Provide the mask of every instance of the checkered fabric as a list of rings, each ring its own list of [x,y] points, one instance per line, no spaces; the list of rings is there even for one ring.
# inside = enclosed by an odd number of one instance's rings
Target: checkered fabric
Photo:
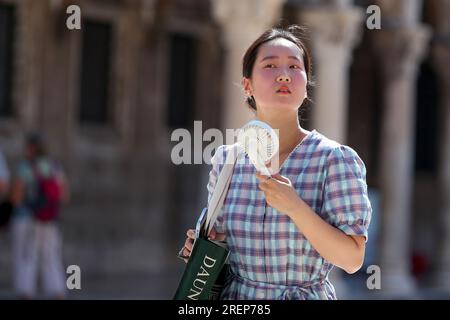
[[[237,159],[232,179],[222,210],[216,222],[216,231],[226,233],[230,254],[229,260],[233,274],[228,280],[220,298],[224,299],[336,299],[335,289],[328,279],[328,275],[333,266],[320,255],[288,216],[267,205],[263,191],[259,189],[254,167],[245,154]],[[349,235],[362,235],[366,237],[372,211],[367,191],[365,165],[354,150],[327,138],[314,129],[297,145],[282,165],[278,173],[289,178],[298,194],[321,218]],[[220,146],[212,159],[212,166],[207,187],[210,197],[230,146]]]

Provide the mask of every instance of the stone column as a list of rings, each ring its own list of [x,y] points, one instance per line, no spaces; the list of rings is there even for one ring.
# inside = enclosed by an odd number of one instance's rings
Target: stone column
[[[245,104],[245,97],[241,86],[242,74],[242,59],[245,51],[257,37],[268,28],[272,26],[280,16],[282,7],[284,0],[216,0],[211,2],[213,13],[216,19],[222,27],[224,44],[226,53],[224,70],[225,70],[224,82],[225,86],[224,93],[223,116],[222,127],[232,129],[240,127],[245,123],[252,118],[253,114]]]
[[[409,28],[384,29],[376,33],[374,39],[375,47],[381,63],[382,73],[382,81],[384,88],[384,108],[381,133],[380,162],[380,183],[382,193],[380,243],[381,280],[383,293],[391,295],[408,295],[414,293],[415,283],[410,273],[410,243],[411,203],[411,193],[413,182],[413,177],[415,106],[415,86],[418,67],[424,55],[425,49],[430,33],[429,29],[424,26],[417,25]]]
[[[14,81],[17,88],[14,94],[18,109],[17,111],[20,124],[25,131],[38,128],[40,124],[39,113],[40,115],[41,103],[43,95],[44,71],[43,67],[44,63],[45,43],[46,32],[47,4],[39,1],[24,0],[17,7],[18,21],[17,28],[17,44],[16,49],[17,55],[17,59],[15,63],[17,79]]]
[[[67,7],[65,1],[42,1],[42,5],[45,6],[45,19],[40,27],[43,28],[43,33],[38,40],[45,45],[44,62],[42,66],[44,82],[42,80],[43,96],[41,101],[42,105],[39,115],[40,121],[40,126],[47,136],[47,140],[50,153],[57,157],[62,163],[66,167],[72,156],[72,146],[70,138],[71,130],[73,130],[74,122],[71,111],[70,100],[71,83],[70,78],[72,53],[71,44],[73,37],[82,32],[79,30],[69,30],[66,26],[66,18],[69,16],[65,13]],[[44,14],[43,10],[40,14]]]
[[[347,131],[348,85],[348,78],[353,48],[359,41],[362,33],[363,13],[360,8],[350,6],[346,7],[335,7],[309,8],[300,12],[299,19],[309,28],[312,48],[315,60],[313,64],[317,81],[315,89],[313,112],[313,127],[330,138],[345,144]]]
[[[116,58],[114,62],[115,75],[116,79],[115,83],[114,98],[115,103],[114,110],[115,114],[114,118],[115,124],[121,136],[121,147],[124,152],[129,152],[134,149],[136,133],[137,128],[135,128],[138,96],[138,81],[140,53],[143,45],[144,37],[144,30],[140,11],[142,3],[132,1],[124,2],[124,7],[122,12],[119,16],[117,30],[117,47]]]
[[[438,184],[438,191],[440,195],[439,223],[440,229],[438,234],[443,237],[435,240],[439,241],[439,247],[436,272],[434,276],[434,284],[436,287],[448,290],[450,289],[450,189],[450,95],[450,71],[448,67],[450,63],[450,37],[447,35],[445,43],[435,45],[433,49],[433,60],[436,72],[439,76],[440,86],[439,84],[441,99],[441,133],[439,165],[437,174]]]
[[[423,0],[399,0],[395,1],[387,0],[376,0],[376,4],[380,7],[383,18],[382,24],[384,25],[388,24],[392,26],[415,26],[421,17],[422,8],[423,4]],[[388,20],[384,19],[389,16]]]

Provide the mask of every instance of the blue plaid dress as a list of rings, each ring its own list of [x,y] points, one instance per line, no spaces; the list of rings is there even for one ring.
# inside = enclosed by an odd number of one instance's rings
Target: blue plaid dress
[[[220,299],[267,299],[336,299],[335,289],[328,279],[328,275],[333,266],[320,255],[288,216],[267,205],[263,191],[259,189],[254,167],[246,155],[242,155],[237,161],[224,205],[215,225],[217,231],[226,233],[230,254],[229,261],[233,275],[228,279]],[[326,221],[349,235],[362,235],[366,237],[371,215],[371,207],[367,192],[365,165],[354,150],[329,139],[313,129],[292,151],[281,167],[279,173],[289,178],[301,198],[318,214]],[[210,198],[218,176],[230,147],[220,146],[212,159],[213,165],[209,175],[208,190]]]

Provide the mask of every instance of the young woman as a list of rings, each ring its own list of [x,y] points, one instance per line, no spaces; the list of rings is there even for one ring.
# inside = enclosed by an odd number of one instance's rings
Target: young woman
[[[249,106],[255,110],[256,118],[279,130],[279,165],[269,178],[257,172],[246,155],[238,159],[222,211],[210,238],[226,238],[230,251],[229,260],[232,272],[221,295],[221,299],[336,299],[335,291],[327,276],[334,265],[350,273],[356,272],[363,263],[367,233],[371,215],[371,206],[367,195],[366,172],[364,164],[355,151],[328,138],[315,130],[307,131],[299,125],[298,111],[307,97],[307,90],[311,80],[311,58],[299,35],[302,30],[297,25],[284,29],[271,29],[263,33],[248,49],[243,58],[243,86]],[[216,151],[208,185],[209,196],[213,190],[229,147],[222,146]],[[189,229],[182,255],[189,256],[195,232]]]

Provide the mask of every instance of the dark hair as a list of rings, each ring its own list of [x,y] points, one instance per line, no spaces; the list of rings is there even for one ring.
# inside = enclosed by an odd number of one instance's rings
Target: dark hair
[[[307,77],[307,91],[313,85],[312,78],[312,60],[309,52],[304,44],[302,39],[304,38],[305,29],[297,25],[291,25],[286,28],[280,27],[271,28],[264,32],[259,38],[255,40],[247,50],[243,58],[242,75],[246,78],[251,78],[254,65],[260,46],[265,43],[278,38],[283,38],[292,42],[297,45],[302,52],[303,60]],[[251,109],[256,110],[256,103],[254,97],[247,97],[247,103]]]
[[[41,156],[45,156],[47,152],[46,151],[46,146],[45,139],[46,141],[44,134],[36,131],[35,132],[31,132],[26,135],[25,141],[27,145],[31,146],[35,149],[36,155],[36,156],[40,157]]]

